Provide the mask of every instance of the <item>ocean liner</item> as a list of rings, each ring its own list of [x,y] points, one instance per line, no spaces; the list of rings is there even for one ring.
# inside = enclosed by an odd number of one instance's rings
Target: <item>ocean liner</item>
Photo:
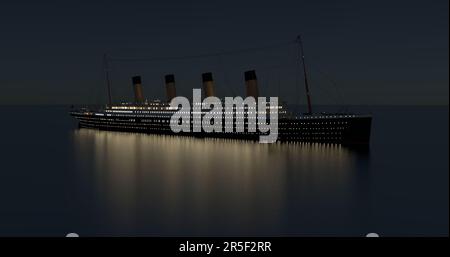
[[[106,68],[106,76],[109,104],[99,108],[80,107],[71,109],[69,114],[77,119],[80,128],[86,128],[115,131],[139,132],[143,133],[203,137],[256,140],[264,133],[247,129],[251,125],[259,126],[258,121],[254,124],[248,124],[255,121],[248,119],[248,107],[241,110],[233,108],[235,113],[240,111],[244,113],[244,131],[237,131],[235,120],[230,124],[222,121],[222,132],[206,132],[202,130],[198,132],[173,132],[170,125],[172,115],[179,110],[170,106],[170,101],[176,97],[175,76],[171,74],[165,75],[166,101],[157,100],[149,101],[144,98],[141,76],[132,76],[132,82],[135,98],[133,103],[113,104],[111,97],[111,89],[109,81],[108,69]],[[301,114],[289,112],[285,104],[279,104],[277,108],[278,114],[278,142],[295,142],[328,143],[348,145],[369,145],[370,139],[372,116],[368,115],[349,113],[314,113],[312,109],[308,78],[305,63],[301,38],[299,36],[296,41],[299,47],[299,59],[304,74],[307,104],[308,111]],[[243,78],[245,82],[246,96],[258,98],[259,94],[256,70],[245,71]],[[205,97],[215,96],[214,82],[212,73],[202,73],[203,90]],[[201,116],[210,111],[207,107],[201,107]],[[192,121],[189,126],[194,126]],[[191,122],[193,116],[191,111]]]

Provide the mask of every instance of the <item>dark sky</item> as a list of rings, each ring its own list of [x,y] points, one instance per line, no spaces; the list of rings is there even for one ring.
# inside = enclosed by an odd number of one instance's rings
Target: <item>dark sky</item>
[[[115,57],[146,57],[183,56],[271,45],[293,40],[297,34],[302,33],[312,82],[311,88],[314,103],[375,104],[448,104],[449,83],[448,74],[449,63],[448,0],[419,1],[415,0],[401,1],[280,1],[149,1],[119,1],[61,1],[47,2],[43,1],[0,3],[0,104],[68,104],[106,101],[102,69],[102,55],[106,52]],[[131,95],[130,76],[138,74],[143,76],[145,96],[149,98],[163,98],[162,74],[175,72],[179,94],[191,94],[190,88],[201,86],[200,73],[212,70],[215,76],[218,94],[225,96],[244,93],[242,72],[248,69],[257,69],[262,95],[278,95],[290,102],[304,102],[302,78],[295,65],[295,49],[293,45],[246,54],[157,63],[112,63],[113,93],[115,100],[129,99]],[[330,80],[337,82],[337,90]]]

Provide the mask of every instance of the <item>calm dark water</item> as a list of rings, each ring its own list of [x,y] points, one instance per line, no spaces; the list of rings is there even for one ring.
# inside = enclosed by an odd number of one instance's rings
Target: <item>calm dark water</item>
[[[249,142],[169,137],[78,129],[64,107],[0,107],[1,126],[0,171],[0,236],[63,236],[69,232],[76,232],[83,236],[128,236],[135,235],[158,236],[217,236],[222,235],[261,236],[296,235],[361,236],[373,231],[386,236],[425,236],[448,235],[449,224],[448,107],[370,107],[374,117],[371,148],[365,151],[336,146],[311,144],[287,144],[265,145]]]

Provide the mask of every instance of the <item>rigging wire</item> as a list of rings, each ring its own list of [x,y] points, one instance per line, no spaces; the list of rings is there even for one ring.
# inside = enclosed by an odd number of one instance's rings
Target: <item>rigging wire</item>
[[[228,75],[226,71],[225,66],[223,61],[223,57],[222,55],[218,55],[217,57],[218,61],[220,67],[218,68],[222,70],[223,80],[224,85],[226,89],[224,90],[228,90],[230,91],[232,96],[234,97],[237,95],[234,89],[229,82]]]
[[[122,58],[110,57],[109,60],[116,62],[147,62],[170,61],[179,60],[194,59],[199,58],[214,57],[226,55],[234,55],[246,53],[259,51],[273,48],[277,48],[290,45],[295,43],[295,41],[290,41],[259,47],[241,49],[230,51],[224,51],[211,53],[192,55],[183,56],[161,57],[156,57],[134,58]]]
[[[346,105],[344,105],[343,96],[343,95],[338,85],[338,83],[327,74],[317,67],[318,66],[312,65],[310,64],[311,69],[317,72],[326,80],[328,80],[333,87],[336,93],[336,100],[338,105],[343,106],[340,108],[343,108],[345,112],[346,111],[348,110],[348,106]]]
[[[297,45],[298,43],[297,39],[296,39],[259,47],[246,48],[228,51],[224,51],[209,53],[192,55],[180,56],[145,57],[141,58],[123,58],[108,56],[107,61],[109,63],[116,62],[149,62],[172,61],[206,58],[209,57],[216,57],[220,67],[224,68],[223,58],[226,56],[236,55],[265,50],[270,49],[285,47]],[[332,84],[337,94],[337,102],[342,104],[342,94],[337,85],[336,81],[330,78],[330,77],[315,66],[310,64],[310,68],[316,71]],[[301,104],[300,84],[300,74],[296,72],[295,79],[296,89],[298,98],[297,103]],[[234,97],[236,94],[235,89],[229,85],[228,76],[224,70],[223,75],[224,83],[227,90],[230,90]],[[297,54],[297,49],[293,46],[294,54],[292,54],[295,64],[298,65]],[[274,65],[276,66],[259,67],[263,69],[277,69],[286,65]],[[111,66],[107,66],[109,64],[105,63],[107,69],[111,70]],[[280,81],[278,81],[278,94],[280,90]],[[342,106],[346,109],[347,109],[347,106]],[[289,66],[292,64],[288,64],[285,66]]]

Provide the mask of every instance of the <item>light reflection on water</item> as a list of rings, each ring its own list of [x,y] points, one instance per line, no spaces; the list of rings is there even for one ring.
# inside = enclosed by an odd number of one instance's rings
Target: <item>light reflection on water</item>
[[[95,180],[95,204],[105,216],[105,221],[110,222],[112,226],[107,225],[110,230],[123,233],[153,233],[158,235],[203,234],[281,234],[289,233],[290,214],[295,213],[295,209],[310,208],[314,201],[321,201],[330,194],[340,202],[339,212],[348,212],[348,201],[352,201],[352,174],[355,169],[355,156],[350,150],[339,145],[307,144],[260,144],[256,142],[218,139],[200,139],[194,138],[111,132],[84,129],[74,130],[74,142],[78,163],[85,166],[79,170]],[[306,220],[318,210],[305,213]]]
[[[388,106],[372,107],[374,119],[370,152],[328,145],[261,145],[249,142],[169,137],[75,129],[77,124],[67,113],[67,107],[2,106],[0,112],[5,126],[0,126],[0,134],[2,145],[0,175],[0,236],[64,236],[71,231],[83,236],[108,235],[113,236],[132,235],[177,235],[181,236],[210,235],[310,235],[361,236],[373,231],[384,236],[448,236],[448,174],[448,106],[436,107],[412,106],[408,107]],[[30,129],[30,124],[39,124]]]

